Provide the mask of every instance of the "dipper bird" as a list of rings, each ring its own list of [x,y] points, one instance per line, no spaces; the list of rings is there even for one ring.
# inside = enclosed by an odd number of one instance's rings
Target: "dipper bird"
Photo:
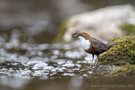
[[[92,61],[94,59],[94,55],[98,55],[97,56],[102,53],[108,50],[112,45],[108,44],[106,44],[92,37],[86,33],[84,32],[77,32],[79,33],[75,33],[74,32],[73,37],[78,37],[80,40],[82,46],[85,51],[86,52],[90,54],[92,54],[92,59],[93,57]]]

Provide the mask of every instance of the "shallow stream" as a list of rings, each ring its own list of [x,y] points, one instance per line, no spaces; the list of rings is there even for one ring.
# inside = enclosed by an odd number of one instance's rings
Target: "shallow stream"
[[[135,90],[135,76],[116,76],[118,77],[110,76],[103,76],[108,74],[115,69],[115,66],[107,65],[99,65],[96,67],[89,69],[90,66],[93,61],[91,55],[86,54],[80,46],[79,42],[74,40],[74,41],[69,43],[65,43],[61,42],[56,44],[52,44],[52,43],[60,24],[66,18],[71,16],[75,14],[81,13],[85,11],[89,11],[98,8],[110,5],[123,4],[128,3],[135,4],[132,0],[126,1],[116,0],[112,0],[104,2],[104,0],[97,1],[89,0],[73,0],[71,4],[71,0],[60,0],[60,2],[53,1],[49,0],[47,3],[45,0],[39,0],[38,2],[35,0],[23,0],[25,1],[17,0],[13,0],[12,2],[9,0],[1,0],[0,3],[0,90]]]

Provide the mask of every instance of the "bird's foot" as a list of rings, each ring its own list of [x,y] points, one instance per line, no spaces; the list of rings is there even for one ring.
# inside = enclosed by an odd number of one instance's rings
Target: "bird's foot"
[[[96,67],[98,62],[98,59],[95,59],[95,62],[90,65],[89,70],[93,71]]]
[[[95,59],[95,62],[94,63],[92,62],[91,64],[89,64],[90,66],[87,67],[87,70],[85,66],[85,69],[81,69],[81,70],[79,70],[79,72],[87,72],[90,71],[93,72],[95,69],[97,67],[98,59]],[[86,65],[85,65],[86,66]]]

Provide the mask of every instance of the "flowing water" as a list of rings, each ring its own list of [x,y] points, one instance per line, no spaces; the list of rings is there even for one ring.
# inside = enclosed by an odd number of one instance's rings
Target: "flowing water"
[[[1,0],[0,3],[0,90],[92,90],[135,90],[135,76],[119,76],[115,77],[113,76],[109,76],[105,77],[104,75],[108,74],[115,69],[115,66],[107,65],[97,66],[95,70],[94,68],[89,69],[90,65],[93,61],[92,60],[91,55],[87,54],[80,48],[80,44],[77,40],[70,43],[63,43],[51,44],[55,36],[57,31],[58,31],[59,25],[64,19],[72,15],[102,7],[109,5],[118,4],[130,3],[134,5],[135,3],[131,0],[122,2],[121,0],[112,0],[104,2],[104,0],[97,1],[89,0],[59,0],[59,2],[52,0],[47,1],[43,0],[35,1],[37,0],[23,0],[25,1],[17,0],[19,1],[13,0],[14,1],[6,0]]]

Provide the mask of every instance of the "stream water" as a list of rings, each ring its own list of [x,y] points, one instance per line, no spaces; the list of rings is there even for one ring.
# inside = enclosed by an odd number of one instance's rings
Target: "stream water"
[[[107,65],[98,66],[94,69],[87,70],[90,66],[91,60],[92,60],[91,55],[87,54],[80,48],[80,44],[77,40],[70,43],[63,43],[51,44],[55,36],[61,22],[66,18],[72,16],[72,15],[102,7],[109,5],[130,3],[134,5],[135,3],[131,0],[126,1],[116,0],[112,0],[104,2],[104,0],[97,1],[89,0],[61,0],[58,2],[51,0],[47,1],[43,0],[35,1],[37,0],[23,0],[25,1],[17,0],[1,0],[0,3],[0,90],[92,90],[135,90],[135,76],[119,76],[115,77],[110,76],[104,77],[104,74],[108,74],[115,69],[115,66]],[[81,71],[85,70],[87,71]]]

